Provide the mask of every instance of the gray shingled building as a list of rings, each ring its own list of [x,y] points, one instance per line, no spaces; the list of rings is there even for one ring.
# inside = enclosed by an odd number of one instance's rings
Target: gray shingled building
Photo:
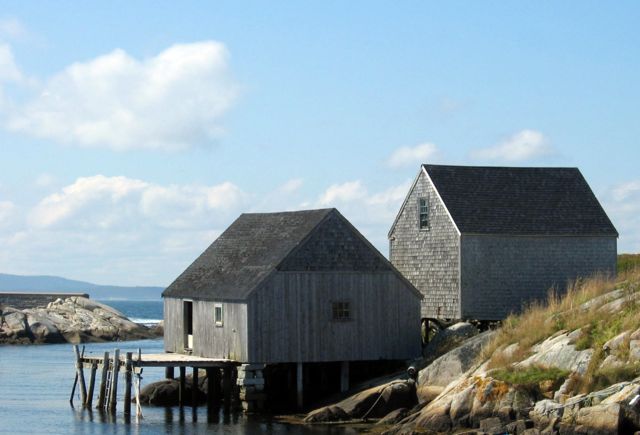
[[[240,362],[269,364],[341,361],[402,360],[418,356],[421,352],[419,331],[421,294],[335,209],[291,212],[243,214],[188,267],[163,293],[165,328],[165,351],[215,358],[229,358]]]
[[[518,312],[527,301],[545,298],[551,286],[562,292],[570,280],[599,273],[615,274],[617,250],[617,232],[578,169],[574,168],[471,167],[461,166],[422,165],[420,170],[389,232],[391,263],[425,295],[422,302],[423,323],[426,319],[462,319],[495,320],[504,319],[510,312]]]

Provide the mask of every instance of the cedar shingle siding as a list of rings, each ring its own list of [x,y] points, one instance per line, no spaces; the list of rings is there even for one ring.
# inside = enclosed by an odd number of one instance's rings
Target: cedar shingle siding
[[[550,287],[555,287],[559,291],[564,290],[568,281],[600,272],[615,274],[617,232],[577,168],[509,168],[424,165],[406,199],[389,234],[391,262],[423,293],[422,316],[432,318],[464,318],[484,320],[498,320],[513,312],[520,311],[523,304],[533,299],[545,298]],[[418,201],[419,197],[426,197],[429,205],[429,230],[419,230]]]

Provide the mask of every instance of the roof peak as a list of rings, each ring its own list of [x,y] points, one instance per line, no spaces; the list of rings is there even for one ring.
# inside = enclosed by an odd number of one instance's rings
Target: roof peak
[[[458,168],[481,169],[507,169],[511,170],[528,169],[564,169],[579,170],[579,167],[546,166],[504,166],[482,165],[456,165],[434,164],[430,164],[424,163],[420,166],[427,168],[431,167],[438,168]]]

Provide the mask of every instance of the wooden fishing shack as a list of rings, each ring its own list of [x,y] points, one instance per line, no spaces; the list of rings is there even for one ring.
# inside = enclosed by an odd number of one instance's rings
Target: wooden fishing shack
[[[244,364],[239,370],[238,383],[243,389],[240,394],[250,403],[252,397],[264,400],[262,372],[270,366],[286,363],[293,367],[299,405],[302,405],[303,378],[307,364],[340,363],[340,389],[348,389],[350,363],[362,361],[406,360],[420,356],[420,292],[334,208],[292,212],[243,214],[188,267],[163,293],[165,330],[164,340],[166,352],[237,361]]]

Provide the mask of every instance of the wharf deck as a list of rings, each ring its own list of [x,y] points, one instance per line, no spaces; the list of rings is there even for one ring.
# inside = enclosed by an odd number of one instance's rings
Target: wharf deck
[[[208,358],[184,354],[168,353],[144,354],[139,354],[133,353],[131,362],[133,367],[182,367],[205,368],[221,368],[240,365],[241,363],[237,361],[229,359],[224,359]],[[94,364],[101,365],[104,360],[103,356],[85,356],[80,359],[84,367],[89,367]],[[125,355],[120,354],[119,357],[120,366],[125,366]]]

